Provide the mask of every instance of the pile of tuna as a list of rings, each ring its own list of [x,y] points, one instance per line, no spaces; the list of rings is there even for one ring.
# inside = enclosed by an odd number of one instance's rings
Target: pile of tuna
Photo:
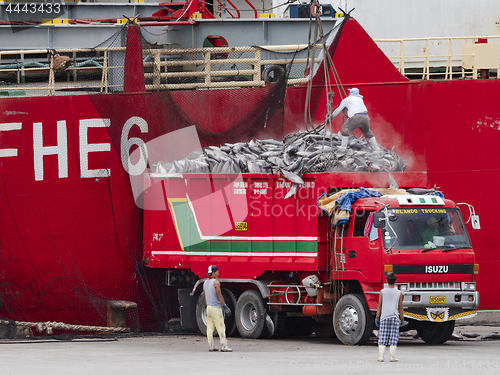
[[[369,143],[365,138],[350,137],[347,149],[339,147],[341,143],[341,134],[292,133],[287,136],[283,142],[270,139],[266,140],[252,140],[247,143],[226,144],[220,147],[210,146],[189,155],[185,159],[168,163],[161,162],[156,165],[156,172],[161,173],[280,173],[293,182],[301,182],[300,176],[305,173],[312,172],[401,172],[405,170],[406,162],[392,151],[380,146],[380,152],[374,152]]]

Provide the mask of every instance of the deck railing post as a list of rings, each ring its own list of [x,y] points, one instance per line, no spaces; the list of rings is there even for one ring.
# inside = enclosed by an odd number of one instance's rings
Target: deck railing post
[[[49,76],[49,80],[48,95],[49,96],[53,95],[53,86],[55,92],[55,84],[54,80],[55,80],[54,74],[53,63],[53,54],[50,54]]]
[[[211,82],[211,55],[210,51],[206,51],[208,52],[205,52],[205,70],[204,68],[205,76],[205,82],[206,84],[210,84]]]
[[[154,66],[153,71],[154,75],[153,80],[153,84],[156,90],[158,90],[160,86],[161,80],[161,56],[159,51],[154,51]]]
[[[404,77],[405,72],[404,61],[404,40],[401,40],[400,43],[400,57],[399,68],[400,72]]]
[[[73,81],[76,82],[77,82],[77,52],[75,51],[74,50],[72,54],[73,60],[73,69],[74,67],[72,74],[73,72]]]
[[[261,64],[261,51],[258,49],[255,50],[255,55],[256,63],[254,66],[255,73],[253,76],[253,80],[257,85],[261,80],[261,73],[262,69]]]
[[[450,37],[448,40],[448,58],[446,61],[446,73],[444,77],[445,80],[449,79],[451,81],[453,78],[453,68],[451,59],[452,53],[452,48],[451,43],[452,45],[452,40]],[[450,78],[448,78],[448,73],[449,75]]]

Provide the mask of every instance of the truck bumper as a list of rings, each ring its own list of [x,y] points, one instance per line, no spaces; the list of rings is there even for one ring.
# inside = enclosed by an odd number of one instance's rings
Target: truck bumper
[[[472,317],[476,315],[479,302],[479,293],[476,291],[411,291],[407,292],[403,292],[403,305],[405,312],[405,317],[422,321],[429,321],[438,322],[462,319]]]

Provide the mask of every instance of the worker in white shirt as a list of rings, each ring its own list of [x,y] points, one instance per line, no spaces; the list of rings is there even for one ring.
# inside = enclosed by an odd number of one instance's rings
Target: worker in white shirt
[[[342,125],[342,143],[340,147],[344,149],[347,148],[349,134],[353,131],[358,128],[362,131],[366,139],[368,139],[374,151],[379,152],[380,150],[375,137],[370,128],[370,120],[368,116],[368,111],[364,103],[363,98],[359,93],[359,89],[355,88],[351,88],[348,98],[343,99],[338,108],[332,113],[330,120],[332,120],[341,112],[347,112],[348,120]]]

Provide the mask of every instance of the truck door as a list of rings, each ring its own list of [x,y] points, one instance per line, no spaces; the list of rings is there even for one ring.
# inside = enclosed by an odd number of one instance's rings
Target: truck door
[[[366,278],[366,282],[377,283],[382,281],[380,240],[373,236],[370,240],[370,236],[372,225],[372,220],[368,220],[374,211],[367,210],[361,207],[353,209],[350,221],[351,224],[347,236],[344,240],[345,268],[348,270],[359,270]],[[378,229],[374,232],[378,234]]]

